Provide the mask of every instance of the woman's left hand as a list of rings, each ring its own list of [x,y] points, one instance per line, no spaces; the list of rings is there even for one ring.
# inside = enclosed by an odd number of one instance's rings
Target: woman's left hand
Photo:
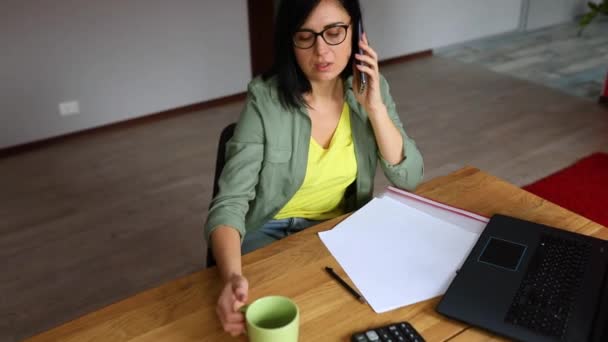
[[[354,92],[357,100],[365,109],[369,115],[374,115],[378,110],[384,106],[380,90],[380,77],[378,63],[378,58],[376,52],[369,46],[366,34],[364,33],[361,40],[359,42],[359,46],[365,55],[355,54],[355,59],[366,64],[362,65],[354,62],[355,73],[354,80]],[[365,90],[361,93],[359,92],[360,86],[360,81],[359,74],[361,71],[367,75],[367,85]]]

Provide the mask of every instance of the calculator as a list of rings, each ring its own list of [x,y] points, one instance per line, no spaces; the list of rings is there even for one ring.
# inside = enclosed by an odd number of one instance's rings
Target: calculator
[[[418,333],[412,325],[406,322],[400,322],[383,326],[353,334],[351,341],[354,342],[399,342],[403,341],[410,342],[425,342],[424,338]]]

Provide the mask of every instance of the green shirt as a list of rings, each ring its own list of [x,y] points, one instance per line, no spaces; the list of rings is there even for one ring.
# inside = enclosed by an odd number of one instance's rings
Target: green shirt
[[[227,225],[238,229],[242,240],[245,234],[256,230],[275,216],[297,191],[304,180],[311,134],[311,123],[306,108],[301,108],[286,110],[281,104],[278,96],[276,78],[263,79],[259,76],[249,83],[246,103],[232,137],[227,144],[225,165],[218,181],[219,191],[211,203],[205,227],[205,237],[208,242],[212,231],[220,225]],[[380,81],[382,97],[390,118],[402,134],[404,146],[404,161],[392,166],[382,158],[377,146],[374,134],[366,112],[356,99],[352,87],[352,76],[345,83],[345,99],[350,108],[352,135],[357,163],[357,177],[352,188],[345,195],[346,211],[356,210],[372,199],[375,172],[378,160],[388,180],[397,187],[408,190],[414,190],[423,177],[423,159],[413,140],[406,135],[396,111],[395,104],[389,92],[389,86],[383,76]]]

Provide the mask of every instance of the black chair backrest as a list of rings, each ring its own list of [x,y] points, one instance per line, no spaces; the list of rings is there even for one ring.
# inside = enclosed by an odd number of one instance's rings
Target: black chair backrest
[[[225,164],[226,146],[227,142],[232,138],[237,123],[231,123],[222,130],[219,141],[217,151],[215,170],[214,180],[213,187],[213,192],[212,199],[218,194],[219,190],[218,181],[221,175],[223,168]],[[206,266],[209,267],[215,266],[216,264],[211,248],[207,247],[207,255]]]
[[[222,130],[220,137],[217,151],[215,171],[214,181],[213,188],[213,198],[217,195],[219,191],[218,181],[222,171],[225,164],[225,159],[226,145],[228,141],[233,136],[236,125],[236,123],[231,123]]]

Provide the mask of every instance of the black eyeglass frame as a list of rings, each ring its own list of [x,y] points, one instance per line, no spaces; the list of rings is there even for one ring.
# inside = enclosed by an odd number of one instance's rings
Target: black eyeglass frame
[[[325,43],[331,46],[335,46],[343,43],[348,35],[348,29],[352,24],[335,24],[329,26],[325,28],[320,32],[316,32],[310,29],[303,29],[296,31],[292,39],[294,47],[301,49],[309,49],[313,47],[316,43],[319,36],[322,38]],[[344,38],[340,42],[336,43],[332,43],[328,42],[324,35],[325,32],[336,27],[343,28],[345,31]],[[301,47],[296,44],[295,39],[295,35],[299,32],[307,32],[313,34],[314,37],[310,46],[306,47]]]

